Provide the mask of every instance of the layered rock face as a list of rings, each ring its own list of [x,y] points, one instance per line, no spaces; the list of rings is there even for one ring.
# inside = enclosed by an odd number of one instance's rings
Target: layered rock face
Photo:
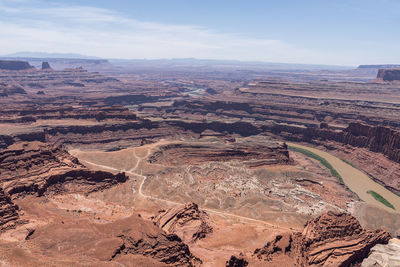
[[[400,162],[400,132],[388,127],[370,126],[365,124],[355,123],[350,123],[348,128],[344,130],[343,135],[343,143],[358,147],[365,147],[374,152],[378,152],[382,153],[392,160],[396,162]]]
[[[0,152],[0,168],[2,175],[1,179],[2,187],[7,194],[14,197],[21,195],[34,193],[40,196],[50,189],[49,193],[72,192],[76,192],[87,193],[103,189],[115,184],[126,181],[127,177],[123,174],[114,175],[110,173],[101,171],[91,171],[80,164],[78,160],[59,147],[53,147],[40,142],[25,142],[23,143],[17,143]]]
[[[308,222],[307,223],[302,233],[293,233],[289,232],[278,235],[263,248],[255,250],[254,255],[257,259],[263,261],[270,266],[351,266],[354,264],[359,263],[368,256],[370,249],[377,244],[387,244],[390,238],[390,234],[382,230],[367,231],[363,229],[357,220],[349,214],[334,212],[327,212],[319,217]]]
[[[19,219],[18,210],[18,206],[13,203],[10,198],[6,195],[2,189],[0,189],[0,232],[1,232],[8,229],[13,228],[19,223],[22,223]]]
[[[169,266],[199,266],[201,261],[192,255],[187,245],[182,242],[179,237],[173,234],[168,234],[156,226],[150,221],[145,221],[137,214],[133,214],[132,216],[109,223],[103,224],[90,223],[86,221],[58,223],[54,223],[35,231],[29,238],[29,242],[37,246],[45,253],[56,259],[66,257],[88,264],[88,266],[98,266],[102,263],[124,262],[128,257],[130,263],[126,266],[163,266],[154,264],[154,261],[166,264]],[[138,262],[138,258],[130,258],[130,256],[143,256]]]
[[[379,79],[385,81],[390,81],[388,82],[395,81],[400,81],[400,68],[396,68],[394,69],[380,69],[378,70],[377,79]]]
[[[46,194],[71,193],[81,193],[85,194],[111,187],[113,185],[127,181],[127,176],[121,173],[116,175],[102,171],[92,171],[80,164],[78,160],[59,147],[48,145],[37,141],[35,142],[26,142],[16,143],[10,146],[6,149],[0,150],[0,201],[1,205],[0,212],[0,230],[12,228],[21,222],[17,213],[18,207],[12,202],[17,198],[32,194],[39,196]]]
[[[210,219],[207,213],[199,209],[197,204],[193,203],[189,203],[183,207],[172,208],[166,211],[164,210],[160,211],[158,215],[153,218],[156,224],[168,233],[176,234],[186,243],[194,242],[205,237],[207,234],[212,233],[213,229],[211,225]]]
[[[3,115],[0,118],[0,122],[7,123],[16,123],[21,122],[22,118],[31,117],[33,121],[41,120],[50,120],[73,119],[93,119],[100,121],[108,119],[131,120],[136,120],[136,115],[128,110],[129,109],[119,106],[108,107],[88,108],[83,107],[81,108],[75,108],[75,109],[71,106],[66,106],[58,108],[51,107],[46,108],[37,105],[33,106],[21,108],[5,109],[2,110]]]
[[[305,128],[277,125],[265,128],[276,134],[279,134],[289,140],[319,144],[323,144],[323,141],[330,140],[344,144],[348,144],[355,147],[364,147],[374,152],[382,153],[395,162],[400,162],[400,132],[390,127],[369,125],[356,122],[358,123],[350,123],[347,128],[342,131],[335,131],[323,128],[324,129],[314,128]]]
[[[183,144],[179,143],[162,146],[160,149],[149,158],[149,162],[154,163],[161,163],[174,165],[177,164],[202,164],[211,160],[216,161],[223,161],[240,160],[250,167],[275,164],[286,164],[290,162],[289,155],[286,147],[275,142],[255,142],[253,143],[249,142],[235,143],[203,143]]]
[[[24,61],[16,61],[4,60],[0,60],[0,69],[5,70],[25,70],[33,68],[28,62]]]

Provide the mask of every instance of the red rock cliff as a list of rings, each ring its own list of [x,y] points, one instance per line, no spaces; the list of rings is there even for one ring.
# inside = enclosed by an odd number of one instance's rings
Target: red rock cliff
[[[358,147],[365,147],[374,152],[382,153],[392,160],[396,162],[400,162],[400,132],[389,127],[376,126],[372,126],[359,123],[351,123],[348,128],[343,131],[343,143]]]
[[[266,266],[338,266],[342,267],[353,266],[358,263],[368,256],[370,249],[377,244],[387,244],[390,238],[390,234],[382,230],[367,231],[363,229],[358,221],[350,214],[334,212],[328,212],[316,218],[307,222],[302,233],[293,233],[289,232],[278,235],[262,248],[255,250],[254,256],[257,260],[265,262]]]

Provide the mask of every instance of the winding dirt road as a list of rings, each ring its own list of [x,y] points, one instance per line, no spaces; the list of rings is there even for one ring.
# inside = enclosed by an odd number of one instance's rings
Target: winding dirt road
[[[145,184],[147,177],[132,170],[137,170],[142,160],[146,159],[150,153],[150,149],[147,150],[146,156],[142,157],[138,157],[134,151],[133,151],[135,159],[138,159],[135,165],[130,171],[115,168],[108,166],[91,162],[86,160],[80,159],[80,161],[93,166],[114,171],[120,172],[124,172],[129,175],[139,177],[142,179],[140,184],[138,188],[138,195],[149,200],[157,201],[169,205],[183,205],[186,203],[181,203],[164,199],[158,198],[153,196],[147,195],[143,193],[143,185]],[[293,230],[293,229],[269,223],[265,221],[255,219],[234,214],[220,211],[212,209],[204,208],[202,206],[202,209],[210,213],[213,213],[225,217],[229,217],[261,224],[266,225],[272,228],[288,230]],[[134,194],[136,189],[132,188]],[[74,153],[76,157],[79,152],[78,153]]]

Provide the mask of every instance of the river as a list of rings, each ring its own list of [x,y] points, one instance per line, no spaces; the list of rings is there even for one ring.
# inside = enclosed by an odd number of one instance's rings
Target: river
[[[368,203],[374,204],[387,210],[393,212],[393,210],[375,199],[371,194],[367,193],[367,191],[372,190],[379,194],[392,204],[395,208],[398,213],[400,210],[400,197],[374,181],[367,175],[361,171],[346,163],[339,158],[327,152],[314,148],[294,143],[286,142],[287,144],[291,146],[300,148],[305,149],[318,155],[328,161],[332,166],[341,176],[346,186],[352,191],[358,195],[360,199]]]

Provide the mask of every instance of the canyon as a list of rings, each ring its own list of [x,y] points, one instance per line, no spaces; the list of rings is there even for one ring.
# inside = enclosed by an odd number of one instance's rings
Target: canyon
[[[350,189],[340,168],[334,164],[328,165],[332,156],[350,169],[358,171],[396,197],[400,192],[400,96],[397,83],[385,77],[396,70],[388,66],[361,66],[357,69],[337,70],[267,68],[210,63],[130,61],[59,59],[31,59],[24,61],[0,61],[0,255],[0,263],[6,266],[107,266],[374,266],[378,261],[383,267],[387,258],[394,259],[400,230],[400,215],[397,203],[383,195],[393,208],[386,207],[369,193]],[[312,154],[291,149],[294,145],[316,153]],[[390,69],[384,75],[380,68]],[[382,192],[375,187],[368,191]]]

